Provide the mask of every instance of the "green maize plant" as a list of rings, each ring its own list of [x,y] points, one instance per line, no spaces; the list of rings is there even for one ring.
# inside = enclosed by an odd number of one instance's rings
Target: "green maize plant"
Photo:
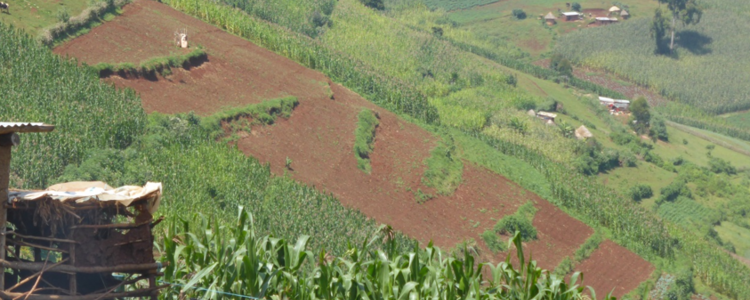
[[[510,253],[505,261],[498,264],[477,263],[468,250],[461,255],[445,253],[431,243],[424,249],[415,248],[407,252],[400,251],[392,238],[393,231],[388,226],[382,226],[358,247],[350,244],[345,254],[335,258],[321,251],[317,254],[307,248],[309,237],[303,236],[292,242],[270,236],[259,236],[255,234],[252,216],[240,207],[237,224],[222,226],[216,221],[197,214],[185,220],[172,220],[165,233],[161,259],[167,265],[163,281],[175,284],[161,294],[164,299],[176,299],[184,296],[205,299],[229,299],[242,295],[260,298],[283,299],[520,299],[581,299],[584,287],[577,285],[580,274],[575,272],[569,282],[537,267],[536,262],[524,257],[520,235],[516,234],[508,244],[515,246],[520,268],[513,267]],[[591,296],[596,297],[594,291],[590,289]],[[616,299],[608,295],[603,299]]]

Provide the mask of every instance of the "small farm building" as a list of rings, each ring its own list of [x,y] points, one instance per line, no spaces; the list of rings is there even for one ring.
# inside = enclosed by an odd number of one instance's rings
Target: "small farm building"
[[[577,139],[582,140],[593,137],[593,134],[583,125],[581,126],[575,130],[575,136]]]
[[[600,104],[606,106],[611,109],[620,110],[627,110],[629,107],[630,101],[628,100],[620,100],[604,97],[599,97]]]
[[[161,265],[154,260],[154,239],[151,229],[162,220],[154,220],[153,215],[158,206],[161,193],[161,183],[147,183],[145,187],[128,186],[114,189],[101,182],[77,182],[55,185],[43,191],[9,190],[9,181],[12,146],[19,145],[20,139],[17,133],[38,132],[48,132],[54,130],[54,126],[41,123],[12,123],[0,122],[0,199],[3,203],[0,208],[0,299],[111,299],[132,298],[157,300],[158,290],[166,286],[156,286]],[[112,273],[118,273],[122,278],[115,277]]]
[[[550,121],[554,122],[557,116],[556,114],[547,112],[539,111],[536,115],[537,117],[546,121]]]
[[[563,12],[562,14],[565,19],[565,21],[574,21],[579,20],[583,18],[583,16],[581,13],[577,12]]]
[[[622,19],[628,19],[630,16],[628,12],[624,10],[622,11],[621,11],[620,15]]]
[[[616,6],[612,6],[609,10],[610,13],[613,13],[621,11],[621,9],[620,8]]]
[[[614,18],[602,17],[596,17],[596,23],[600,25],[605,25],[614,23],[618,22],[618,19]]]
[[[549,25],[555,25],[556,23],[556,18],[550,11],[544,18],[545,22]]]

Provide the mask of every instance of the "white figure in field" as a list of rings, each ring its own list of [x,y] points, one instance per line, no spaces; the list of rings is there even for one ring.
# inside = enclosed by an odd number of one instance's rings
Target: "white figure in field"
[[[175,31],[174,36],[175,42],[178,47],[183,48],[188,48],[188,42],[187,29],[184,28],[179,30]]]

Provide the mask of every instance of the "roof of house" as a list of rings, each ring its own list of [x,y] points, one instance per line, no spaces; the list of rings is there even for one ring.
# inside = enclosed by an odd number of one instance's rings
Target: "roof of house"
[[[623,16],[629,16],[629,13],[627,11],[623,10],[624,11],[621,11],[620,15]]]
[[[15,132],[48,132],[54,130],[54,126],[42,123],[17,122],[0,122],[0,134],[5,134]]]
[[[145,199],[149,201],[149,211],[153,213],[158,208],[162,191],[162,184],[155,182],[147,182],[145,186],[125,186],[114,189],[102,181],[85,181],[83,182],[72,182],[57,184],[49,187],[43,191],[9,190],[9,197],[6,201],[10,202],[15,201],[34,201],[46,199],[63,202],[72,201],[76,203],[91,202],[99,202],[109,204],[120,204],[125,206],[129,206],[134,202]]]
[[[629,104],[631,102],[628,100],[614,100],[615,103]]]
[[[553,20],[557,18],[550,12],[543,18],[547,20]]]
[[[610,102],[614,102],[614,99],[606,97],[604,97],[600,96],[599,99],[601,101]]]
[[[609,21],[616,22],[619,20],[615,18],[601,17],[596,17],[596,20],[599,21]]]
[[[554,118],[553,119],[557,117],[557,114],[547,112],[539,111],[538,113],[537,111],[537,116],[542,116],[550,118]]]
[[[563,12],[562,14],[566,16],[579,16],[582,15],[578,12]]]
[[[621,9],[619,7],[615,6],[612,7],[608,10],[611,12],[620,11]]]
[[[593,137],[593,134],[583,125],[581,126],[575,130],[575,134],[576,138],[580,139]]]

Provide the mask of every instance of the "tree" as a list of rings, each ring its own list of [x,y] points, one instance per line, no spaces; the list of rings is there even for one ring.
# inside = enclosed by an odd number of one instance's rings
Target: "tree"
[[[639,97],[630,105],[630,109],[634,122],[631,123],[634,129],[637,133],[642,134],[648,132],[651,117],[648,103],[645,98]]]
[[[667,49],[663,42],[663,40],[667,33],[670,27],[668,19],[665,12],[661,8],[657,8],[652,23],[650,33],[651,31],[651,37],[655,39],[655,43],[657,48],[657,53],[663,54],[667,53]]]
[[[696,0],[658,0],[659,3],[667,4],[667,8],[672,12],[672,20],[670,28],[671,33],[670,44],[670,53],[674,48],[674,42],[677,19],[680,19],[685,26],[699,23],[702,16],[702,10],[697,3]]]
[[[654,140],[658,139],[667,142],[669,141],[668,136],[667,128],[664,120],[661,116],[657,115],[651,119],[650,124],[650,129],[649,134]]]
[[[527,16],[525,12],[521,9],[513,9],[512,13],[515,18],[521,20],[526,18]]]
[[[377,10],[384,10],[385,8],[383,1],[384,0],[359,0],[360,2],[364,4],[364,5]],[[661,1],[663,0],[658,0]]]
[[[573,4],[572,2],[571,8],[572,6],[572,10],[580,12],[581,11],[581,7],[580,3],[576,2],[574,2]]]
[[[561,73],[563,75],[571,76],[572,74],[572,65],[569,60],[565,59],[562,55],[558,54],[554,54],[551,58],[550,64],[550,68]]]

